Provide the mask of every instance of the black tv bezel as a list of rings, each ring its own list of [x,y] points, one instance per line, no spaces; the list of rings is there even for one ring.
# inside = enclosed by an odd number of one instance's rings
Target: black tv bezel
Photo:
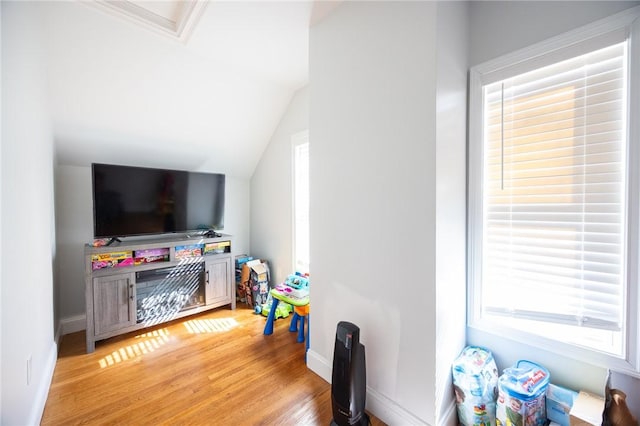
[[[118,240],[119,238],[142,237],[149,237],[167,235],[174,235],[198,233],[204,236],[211,236],[216,237],[221,235],[216,232],[224,230],[226,207],[226,174],[218,172],[188,171],[188,170],[163,168],[117,164],[101,163],[91,163],[91,181],[92,203],[93,236],[95,240],[104,239]],[[223,185],[222,196],[223,203],[222,210],[222,216],[219,225],[212,228],[190,228],[182,230],[169,231],[131,233],[125,233],[109,235],[97,235],[96,205],[95,184],[95,166],[102,166],[129,169],[146,170],[160,172],[168,172],[172,173],[177,172],[196,175],[200,174],[209,175],[216,175],[221,177]]]

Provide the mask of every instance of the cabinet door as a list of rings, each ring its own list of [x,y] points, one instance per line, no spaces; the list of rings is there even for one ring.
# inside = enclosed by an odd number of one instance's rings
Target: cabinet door
[[[133,274],[129,273],[93,278],[93,285],[94,311],[94,318],[95,334],[98,335],[117,330],[135,324],[136,317],[135,308],[135,287]]]
[[[206,305],[215,304],[222,304],[231,302],[231,258],[226,257],[206,261],[206,282],[205,293]]]

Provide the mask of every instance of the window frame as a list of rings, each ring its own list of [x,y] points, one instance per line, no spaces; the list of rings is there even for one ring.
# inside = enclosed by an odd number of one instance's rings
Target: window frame
[[[612,16],[471,68],[469,74],[469,137],[468,188],[468,257],[467,326],[479,330],[538,347],[542,349],[603,367],[626,372],[638,376],[640,372],[640,353],[637,347],[640,342],[640,329],[638,311],[640,303],[638,279],[639,252],[638,247],[640,239],[639,228],[640,152],[640,119],[633,120],[629,117],[640,117],[640,5]],[[483,85],[498,81],[575,56],[613,44],[625,39],[629,39],[628,58],[627,128],[628,145],[627,160],[628,167],[627,186],[628,224],[625,236],[627,241],[626,278],[625,353],[622,358],[514,329],[481,316],[481,285],[483,196],[482,192],[484,120],[483,113]]]
[[[292,186],[291,184],[292,204],[291,208],[292,216],[292,265],[293,271],[305,273],[309,273],[310,265],[310,255],[309,257],[306,271],[298,271],[298,249],[297,245],[298,229],[296,217],[296,207],[297,203],[296,196],[296,171],[297,167],[296,158],[296,148],[301,145],[309,144],[309,134],[308,129],[294,134],[291,138],[291,165],[291,177]],[[310,191],[308,187],[306,191]]]

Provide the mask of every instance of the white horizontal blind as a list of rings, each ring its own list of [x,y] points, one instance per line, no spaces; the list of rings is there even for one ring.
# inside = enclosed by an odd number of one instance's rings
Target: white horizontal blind
[[[295,224],[294,259],[296,271],[308,274],[310,262],[309,234],[309,142],[294,145],[294,208]]]
[[[626,199],[626,59],[627,46],[625,42],[484,86],[484,179],[483,200],[482,315],[504,315],[541,321],[613,330],[621,329],[624,310]]]

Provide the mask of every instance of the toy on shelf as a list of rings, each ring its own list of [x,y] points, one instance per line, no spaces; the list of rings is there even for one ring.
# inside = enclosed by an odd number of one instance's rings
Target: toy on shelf
[[[91,257],[92,265],[92,269],[95,270],[106,268],[110,268],[130,266],[134,265],[134,261],[131,251],[124,251],[122,252],[116,252],[93,254]]]
[[[176,259],[183,259],[195,257],[199,257],[202,256],[203,244],[194,244],[190,245],[176,246],[175,249],[175,255]]]

